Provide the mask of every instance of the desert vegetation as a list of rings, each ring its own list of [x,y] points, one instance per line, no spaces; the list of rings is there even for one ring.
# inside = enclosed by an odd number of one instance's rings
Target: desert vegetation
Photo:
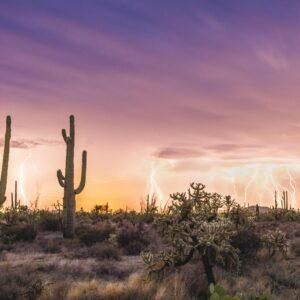
[[[18,197],[17,182],[11,198],[11,205],[4,207],[6,190],[11,132],[11,119],[7,116],[0,189],[1,210],[0,215],[0,300],[23,299],[185,299],[300,299],[300,213],[289,206],[287,192],[283,191],[280,208],[278,204],[277,191],[274,196],[274,204],[271,208],[253,207],[242,207],[231,197],[209,192],[203,183],[192,183],[186,192],[178,192],[170,195],[171,203],[162,210],[158,209],[155,196],[149,196],[142,202],[140,211],[122,210],[112,211],[107,204],[97,204],[92,211],[76,210],[75,196],[83,190],[86,182],[87,154],[83,151],[81,181],[76,189],[74,185],[75,119],[70,116],[70,136],[63,129],[62,134],[67,147],[65,175],[61,170],[57,172],[59,185],[64,188],[64,198],[56,202],[53,209],[29,208],[20,204]]]

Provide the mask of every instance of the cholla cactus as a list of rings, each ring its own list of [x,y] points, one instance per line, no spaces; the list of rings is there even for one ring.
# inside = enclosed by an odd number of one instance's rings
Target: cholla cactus
[[[222,219],[217,216],[218,209],[223,205],[221,196],[217,194],[206,193],[204,184],[192,183],[187,193],[177,193],[170,196],[173,200],[168,213],[157,219],[156,222],[160,231],[169,243],[172,249],[168,252],[160,253],[156,259],[150,258],[164,268],[168,266],[172,266],[177,267],[185,264],[191,260],[196,252],[200,254],[207,278],[209,283],[215,283],[213,271],[213,265],[218,264],[225,266],[238,265],[238,251],[230,245],[230,240],[236,231],[233,225],[228,219]]]
[[[153,264],[154,260],[154,257],[152,253],[150,252],[141,252],[140,255],[145,264],[149,265]]]
[[[4,145],[4,149],[2,162],[2,166],[0,184],[0,207],[3,205],[6,199],[5,193],[6,193],[7,182],[8,172],[9,155],[10,149],[11,129],[11,117],[7,115],[6,120],[6,127]]]
[[[247,225],[250,221],[249,215],[249,211],[245,208],[243,208],[239,205],[238,205],[232,209],[229,216],[230,219],[236,227],[237,229],[242,226]]]
[[[272,256],[278,251],[282,253],[284,257],[286,257],[288,244],[287,243],[287,239],[285,234],[281,231],[277,229],[273,231],[271,231],[269,232],[262,237],[262,240],[264,244],[267,248],[269,252],[269,255]]]

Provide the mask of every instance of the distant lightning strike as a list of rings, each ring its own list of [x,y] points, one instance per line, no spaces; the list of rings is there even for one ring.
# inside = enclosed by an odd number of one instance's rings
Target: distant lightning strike
[[[28,149],[28,151],[27,155],[21,163],[19,169],[19,174],[18,178],[20,190],[21,200],[22,204],[28,206],[33,204],[33,202],[29,202],[28,195],[27,196],[25,185],[26,187],[26,177],[25,175],[26,171],[26,167],[28,167],[28,163],[30,162],[31,166],[32,164],[33,170],[37,175],[38,171],[37,167],[32,159],[32,154],[31,149]],[[40,189],[40,184],[38,180],[37,179],[36,186],[36,193],[35,197],[37,198],[33,201],[35,201],[39,198],[41,194]]]
[[[161,209],[167,206],[168,204],[168,198],[166,202],[165,199],[164,194],[158,182],[157,175],[158,175],[158,171],[163,171],[163,169],[170,168],[174,167],[176,163],[175,160],[169,160],[165,162],[167,164],[159,164],[156,162],[152,162],[151,165],[147,183],[148,189],[147,195],[148,194],[150,198],[154,197],[156,198]]]
[[[25,178],[24,171],[26,163],[31,159],[31,151],[29,148],[27,155],[20,165],[19,174],[19,180],[20,192],[23,202],[22,200],[23,204],[24,205],[28,206],[28,201],[27,196],[25,190]]]
[[[292,176],[292,175],[288,169],[287,171],[289,178],[289,183],[292,190],[291,195],[291,205],[292,207],[296,207],[296,192],[295,181],[293,177]]]
[[[293,208],[297,208],[296,189],[296,184],[291,172],[287,165],[276,165],[273,164],[269,165],[250,165],[245,167],[239,168],[232,168],[227,172],[229,179],[233,186],[233,193],[236,198],[238,197],[236,185],[237,179],[244,177],[249,178],[242,181],[246,182],[244,186],[243,203],[245,207],[252,199],[252,203],[255,203],[255,201],[259,200],[259,204],[262,204],[264,199],[264,195],[268,194],[268,199],[272,201],[274,196],[274,191],[277,191],[279,195],[284,191],[288,191],[291,201],[290,203]],[[256,193],[256,198],[250,199],[250,189]]]
[[[248,190],[249,188],[255,180],[257,175],[257,169],[255,169],[255,171],[252,175],[250,179],[246,185],[245,187],[244,194],[244,207],[250,202],[247,202]]]
[[[158,199],[159,203],[162,203],[163,199],[163,194],[161,188],[160,188],[156,179],[156,175],[157,173],[158,167],[154,165],[154,162],[151,166],[151,167],[148,180],[149,190],[148,194],[150,198],[157,197],[157,201]]]

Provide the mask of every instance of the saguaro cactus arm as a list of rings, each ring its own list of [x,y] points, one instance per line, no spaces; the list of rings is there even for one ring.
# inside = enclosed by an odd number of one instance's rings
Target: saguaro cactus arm
[[[63,138],[66,143],[68,142],[68,135],[67,137],[66,130],[64,129],[62,129],[62,134]]]
[[[63,175],[61,170],[59,170],[58,169],[57,174],[58,181],[61,187],[65,188],[65,177]]]
[[[74,190],[75,194],[77,194],[81,193],[85,186],[86,180],[86,173],[87,157],[87,152],[85,151],[83,151],[82,156],[82,165],[81,178],[80,183],[77,189]]]
[[[6,120],[6,126],[5,139],[3,157],[1,174],[0,187],[0,207],[4,203],[6,199],[5,195],[7,184],[8,169],[9,157],[10,144],[11,134],[11,117],[7,115]]]

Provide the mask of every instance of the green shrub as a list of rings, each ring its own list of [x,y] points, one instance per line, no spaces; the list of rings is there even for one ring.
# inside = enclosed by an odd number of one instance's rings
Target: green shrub
[[[239,296],[235,295],[236,296],[231,296],[227,294],[223,286],[219,285],[210,284],[209,288],[210,300],[240,300],[244,299]],[[267,300],[271,299],[271,296],[268,294],[270,293],[264,293],[263,295],[253,296],[252,295],[248,298],[247,296],[247,299],[263,300]]]
[[[228,295],[227,294],[224,288],[220,285],[218,285],[210,284],[209,288],[210,296],[209,300],[241,300],[241,298],[237,296],[234,296],[232,297]]]

